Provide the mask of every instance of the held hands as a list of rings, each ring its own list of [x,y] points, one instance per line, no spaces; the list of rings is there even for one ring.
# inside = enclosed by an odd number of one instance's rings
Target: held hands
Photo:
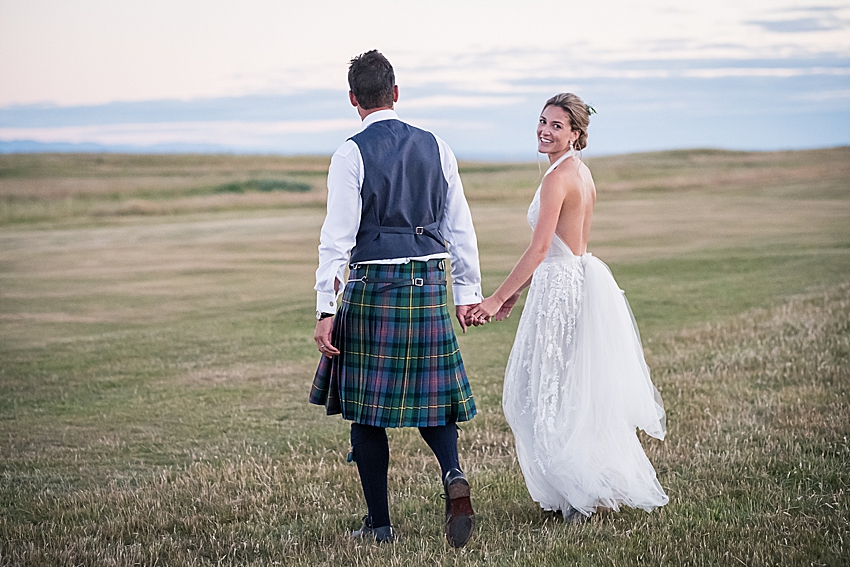
[[[463,332],[465,333],[470,326],[480,326],[489,320],[474,318],[469,313],[480,304],[468,304],[466,305],[456,305],[456,316]]]
[[[491,321],[493,317],[502,310],[503,304],[493,296],[490,296],[478,304],[470,307],[469,316],[475,326]],[[507,310],[509,314],[511,305]]]
[[[456,307],[456,314],[464,334],[469,326],[479,326],[491,322],[494,318],[497,322],[508,318],[522,291],[518,291],[507,299],[504,303],[500,303],[494,296],[490,296],[480,303],[468,305],[461,305]]]

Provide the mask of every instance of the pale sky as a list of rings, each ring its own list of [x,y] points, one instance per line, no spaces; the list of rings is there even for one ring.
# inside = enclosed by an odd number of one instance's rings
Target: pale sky
[[[825,0],[719,0],[694,2],[683,0],[512,1],[349,2],[327,1],[205,1],[0,0],[0,140],[24,139],[48,141],[53,127],[56,140],[105,142],[112,138],[92,124],[51,123],[2,112],[22,105],[95,106],[119,102],[187,101],[263,96],[293,97],[321,90],[345,92],[347,63],[352,56],[376,47],[392,60],[403,96],[398,109],[421,115],[422,121],[437,125],[440,116],[423,110],[446,109],[449,122],[467,110],[502,109],[594,81],[640,81],[679,80],[704,79],[708,81],[763,78],[778,81],[792,77],[815,77],[823,86],[805,95],[847,107],[850,93],[850,3]],[[162,121],[162,143],[227,139],[228,128],[248,128],[262,121],[257,136],[295,135],[311,126],[344,132],[357,117],[303,115],[285,119],[217,120],[213,115],[194,121],[176,116]],[[157,130],[149,126],[138,139],[138,116],[132,115],[123,131],[113,119],[109,130],[127,142],[157,143]],[[158,122],[149,116],[141,122]]]

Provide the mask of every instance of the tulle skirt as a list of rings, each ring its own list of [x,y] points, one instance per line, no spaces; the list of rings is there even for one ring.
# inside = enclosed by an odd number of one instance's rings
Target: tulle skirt
[[[602,508],[618,510],[621,504],[650,511],[669,502],[637,437],[636,427],[661,440],[667,431],[662,399],[650,379],[636,325],[627,301],[606,265],[588,253],[581,257],[571,256],[556,260],[547,259],[535,272],[506,369],[502,408],[515,436],[518,457],[530,495],[543,509],[567,512],[572,508],[587,516]]]

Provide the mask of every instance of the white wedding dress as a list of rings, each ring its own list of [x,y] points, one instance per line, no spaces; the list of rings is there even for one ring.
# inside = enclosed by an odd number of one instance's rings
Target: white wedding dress
[[[666,417],[660,395],[651,382],[637,328],[627,301],[607,266],[589,253],[577,257],[556,234],[543,263],[535,270],[506,369],[503,396],[503,410],[515,437],[518,458],[531,497],[545,510],[560,510],[565,516],[574,509],[588,516],[600,508],[619,509],[620,504],[651,510],[669,502],[636,435],[636,427],[661,440],[666,434]],[[540,192],[539,188],[528,210],[528,221],[534,229],[539,214]],[[570,156],[571,152],[549,168],[546,175]]]

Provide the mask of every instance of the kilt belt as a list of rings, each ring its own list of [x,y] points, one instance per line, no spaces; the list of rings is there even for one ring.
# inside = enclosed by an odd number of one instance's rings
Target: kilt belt
[[[350,278],[345,286],[339,310],[333,322],[332,344],[340,350],[340,356],[321,358],[310,393],[310,403],[326,406],[327,414],[341,413],[343,418],[357,423],[382,427],[428,427],[469,420],[475,415],[476,409],[448,311],[445,266],[442,259],[395,264],[352,264]]]
[[[367,284],[376,284],[381,283],[392,284],[376,290],[379,293],[400,287],[411,286],[421,287],[425,285],[445,285],[448,281],[444,279],[402,278],[382,278],[363,276],[361,278],[349,279],[348,282],[361,282]]]

